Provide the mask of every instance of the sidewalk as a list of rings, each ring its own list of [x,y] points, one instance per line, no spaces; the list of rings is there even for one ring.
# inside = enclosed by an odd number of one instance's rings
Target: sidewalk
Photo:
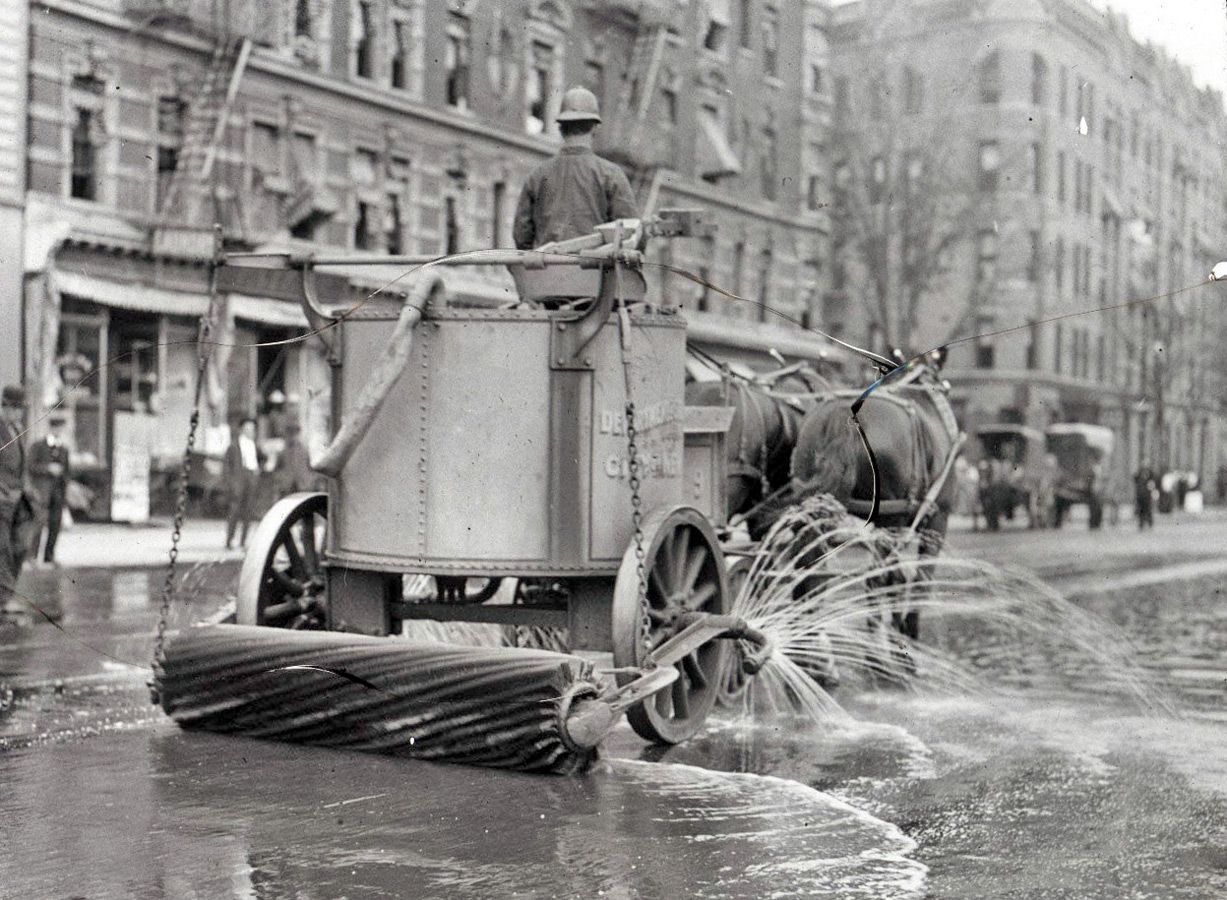
[[[138,525],[102,523],[77,523],[71,528],[61,533],[57,546],[57,563],[66,568],[104,567],[111,568],[130,568],[160,566],[167,563],[171,545],[172,523],[170,519],[155,519],[146,524]],[[224,560],[241,561],[243,553],[241,549],[225,550],[225,521],[216,519],[189,519],[183,526],[179,548],[179,562],[184,563]],[[253,522],[249,530],[249,538],[257,523]]]

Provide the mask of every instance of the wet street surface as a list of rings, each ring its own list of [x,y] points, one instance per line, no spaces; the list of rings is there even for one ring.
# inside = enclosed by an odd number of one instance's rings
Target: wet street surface
[[[1227,545],[1222,521],[1180,527],[1170,522],[1134,551],[1130,532],[954,536],[956,553],[1036,566],[1105,622],[1104,641],[1124,633],[1149,690],[1135,698],[1106,691],[1101,672],[1034,637],[1017,645],[971,621],[935,621],[925,635],[983,676],[983,690],[959,694],[919,681],[906,689],[843,687],[835,695],[850,717],[815,727],[794,721],[715,719],[696,740],[669,750],[647,747],[622,724],[592,774],[579,777],[530,776],[182,732],[149,704],[146,684],[161,573],[155,570],[67,570],[30,573],[21,585],[32,599],[62,608],[62,631],[45,622],[0,633],[0,898],[96,898],[671,897],[1206,898],[1227,896],[1227,580],[1212,553]],[[238,568],[230,563],[194,569],[171,627],[216,613],[231,592]]]

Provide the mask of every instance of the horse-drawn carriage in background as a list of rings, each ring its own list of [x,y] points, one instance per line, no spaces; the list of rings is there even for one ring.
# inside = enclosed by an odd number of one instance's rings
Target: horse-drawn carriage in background
[[[830,493],[864,516],[874,509],[886,523],[924,531],[924,552],[938,552],[953,491],[950,475],[961,442],[939,385],[922,366],[913,374],[925,382],[876,392],[861,411],[864,433],[876,449],[878,471],[867,470],[863,443],[847,420],[856,391],[834,391],[819,381],[803,381],[810,391],[780,397],[767,385],[724,382],[724,397],[688,397],[685,381],[686,323],[667,296],[659,306],[646,303],[641,248],[646,235],[688,236],[702,224],[693,214],[678,212],[645,222],[627,220],[600,227],[594,236],[535,251],[488,251],[441,262],[509,266],[525,302],[550,297],[552,310],[534,304],[502,309],[449,307],[439,270],[425,266],[409,279],[409,296],[377,294],[356,307],[330,299],[346,282],[326,269],[368,260],[256,255],[217,267],[217,289],[298,300],[330,353],[335,437],[313,467],[330,477],[328,491],[286,496],[260,522],[242,565],[237,601],[237,624],[377,635],[397,634],[410,619],[564,628],[567,652],[611,652],[618,688],[600,693],[606,714],[625,713],[637,733],[652,741],[675,744],[701,728],[727,673],[729,638],[741,649],[741,669],[754,673],[770,652],[766,637],[732,615],[731,567],[754,550],[726,526],[771,500],[781,507],[818,492]],[[755,413],[779,412],[778,427],[755,427]],[[428,260],[382,257],[371,264],[412,266]],[[406,578],[435,585],[430,593],[405,592]],[[498,590],[502,579],[515,579],[515,591]],[[915,616],[899,629],[915,637]],[[803,375],[798,365],[780,377]]]
[[[989,531],[998,531],[1002,520],[1012,520],[1017,509],[1022,508],[1027,514],[1029,528],[1046,527],[1051,521],[1055,472],[1047,456],[1045,435],[1036,429],[1020,425],[1003,423],[981,426],[974,431],[980,455],[979,503]]]
[[[1053,525],[1060,528],[1072,505],[1086,504],[1088,511],[1088,521],[1090,529],[1098,529],[1102,525],[1105,501],[1115,499],[1107,488],[1115,436],[1112,430],[1104,426],[1081,423],[1058,423],[1048,427],[1045,432],[1047,451],[1055,457],[1058,470],[1054,487]]]

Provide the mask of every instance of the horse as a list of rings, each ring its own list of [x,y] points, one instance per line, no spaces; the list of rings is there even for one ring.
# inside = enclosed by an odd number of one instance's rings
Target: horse
[[[730,428],[726,434],[727,492],[727,517],[748,513],[747,522],[752,537],[758,539],[770,523],[753,511],[764,499],[786,487],[790,483],[792,452],[804,414],[801,401],[790,401],[770,394],[761,387],[735,380],[728,382],[692,382],[686,386],[685,397],[688,406],[731,406],[734,412]]]
[[[881,387],[869,396],[857,415],[877,462],[877,516],[874,524],[889,529],[908,529],[934,485],[939,487],[918,528],[920,557],[936,557],[943,549],[949,518],[958,496],[952,454],[956,454],[962,439],[943,388],[935,382]],[[875,488],[873,465],[852,420],[850,406],[859,395],[857,391],[839,391],[828,397],[818,399],[809,409],[802,422],[790,461],[790,482],[793,501],[817,493],[829,493],[854,515],[866,518],[872,510]],[[919,611],[912,609],[892,615],[896,629],[914,641],[919,635]]]

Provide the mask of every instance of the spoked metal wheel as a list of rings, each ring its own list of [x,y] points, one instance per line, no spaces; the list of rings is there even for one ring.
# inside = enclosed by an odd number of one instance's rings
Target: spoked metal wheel
[[[726,652],[723,674],[720,680],[717,701],[722,708],[737,709],[741,707],[749,685],[750,677],[742,669],[740,653]],[[738,557],[728,564],[726,574],[729,590],[730,606],[734,603],[747,579],[753,564],[752,557]]]
[[[680,506],[654,511],[643,523],[644,576],[646,580],[646,607],[640,605],[638,560],[634,542],[626,551],[616,580],[612,617],[614,664],[618,667],[641,667],[648,660],[648,653],[684,627],[683,615],[695,612],[726,613],[730,601],[723,555],[710,523],[698,510]],[[674,744],[689,738],[701,728],[717,697],[726,653],[725,641],[714,639],[677,662],[679,677],[673,684],[627,710],[628,721],[639,735],[652,742]],[[634,676],[618,675],[625,684]]]
[[[240,624],[300,629],[325,629],[327,621],[325,575],[322,563],[327,521],[327,498],[326,494],[305,492],[290,495],[277,502],[261,520],[248,547],[240,573],[236,622]]]

